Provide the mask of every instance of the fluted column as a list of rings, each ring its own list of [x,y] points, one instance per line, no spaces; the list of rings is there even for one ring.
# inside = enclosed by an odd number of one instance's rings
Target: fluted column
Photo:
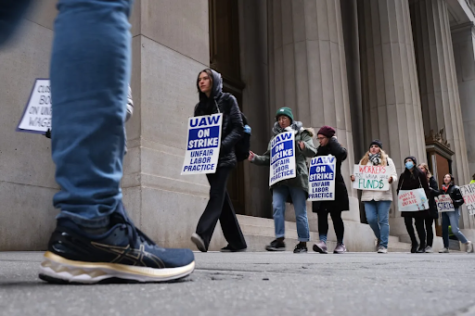
[[[337,131],[337,135],[340,143],[349,150],[348,158],[343,165],[343,176],[346,182],[350,196],[350,212],[344,212],[344,218],[359,221],[359,211],[358,202],[355,191],[350,188],[349,173],[354,164],[353,153],[353,137],[351,123],[347,81],[345,57],[340,4],[340,0],[275,0],[269,2],[269,16],[270,26],[269,43],[270,65],[270,102],[272,115],[278,107],[287,106],[291,107],[297,120],[302,120],[305,126],[317,129],[324,125],[333,126]]]
[[[411,0],[410,5],[419,83],[425,135],[430,135],[431,131],[437,132],[443,129],[446,138],[454,152],[452,168],[458,183],[463,184],[468,183],[471,175],[468,165],[467,150],[465,139],[460,101],[450,26],[447,5],[444,0]],[[464,219],[464,224],[468,219],[467,214]]]
[[[362,82],[362,87],[365,134],[366,143],[375,138],[382,139],[384,149],[393,159],[399,175],[403,170],[403,159],[410,155],[416,156],[419,160],[425,160],[426,154],[415,59],[408,0],[359,0],[358,5]],[[391,226],[391,233],[404,234],[406,230],[399,224],[398,228]],[[393,210],[392,217],[400,217]]]
[[[417,65],[419,81],[425,135],[429,135],[431,130],[435,132],[444,129],[446,138],[455,154],[453,168],[454,173],[460,184],[469,181],[470,173],[468,167],[467,150],[465,140],[456,72],[449,19],[446,2],[442,0],[414,0],[410,2]]]

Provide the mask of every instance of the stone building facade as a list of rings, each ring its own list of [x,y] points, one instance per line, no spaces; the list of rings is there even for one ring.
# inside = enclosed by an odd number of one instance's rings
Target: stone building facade
[[[163,246],[193,247],[189,238],[207,201],[209,187],[204,176],[180,176],[180,170],[185,152],[186,122],[197,102],[196,77],[201,69],[211,67],[222,73],[226,89],[236,96],[253,129],[252,150],[259,153],[266,149],[276,109],[282,106],[292,107],[296,118],[309,127],[334,126],[340,141],[351,153],[343,165],[344,178],[348,180],[352,167],[364,154],[371,139],[379,138],[401,174],[404,157],[411,155],[428,163],[440,182],[443,173],[453,172],[459,184],[468,183],[475,170],[475,17],[475,0],[137,0],[131,18],[133,61],[131,84],[135,103],[135,114],[127,126],[129,151],[125,158],[123,182],[124,201],[135,224]],[[58,188],[54,180],[54,166],[51,160],[49,140],[39,135],[14,132],[35,78],[48,78],[56,0],[38,0],[25,20],[14,42],[0,52],[0,202],[0,250],[42,250],[55,224],[53,218],[57,213],[50,200]],[[268,190],[268,172],[244,162],[239,165],[230,179],[229,189],[251,250],[261,250],[273,236],[271,197]],[[351,210],[343,214],[346,227],[345,242],[350,251],[372,251],[374,237],[364,218],[359,196],[347,180]],[[405,250],[408,239],[402,219],[393,205],[390,219],[391,229],[390,250]],[[475,220],[464,211],[460,224],[469,239],[475,239]],[[288,239],[296,239],[294,214],[290,210],[287,215]],[[318,239],[316,215],[308,208],[312,240]],[[221,231],[217,228],[211,249],[225,246]],[[330,234],[329,241],[335,241],[335,236]],[[442,247],[439,237],[436,247]]]

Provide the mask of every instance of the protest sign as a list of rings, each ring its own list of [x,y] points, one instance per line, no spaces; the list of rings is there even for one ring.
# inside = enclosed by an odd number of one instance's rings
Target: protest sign
[[[465,204],[470,215],[475,215],[475,184],[469,184],[460,187],[460,191],[463,197]]]
[[[424,189],[420,188],[413,190],[400,190],[398,197],[398,207],[399,211],[409,212],[414,211],[419,211],[429,209],[428,201]]]
[[[35,83],[32,90],[24,111],[16,130],[18,131],[44,134],[49,129],[51,129],[52,111],[51,105],[52,107],[50,88],[50,83],[48,79],[36,79]]]
[[[353,188],[361,190],[389,191],[390,187],[389,181],[390,175],[390,170],[388,166],[376,166],[354,165],[354,172],[355,180],[353,183]]]
[[[209,116],[202,116],[189,118],[188,125],[187,149],[181,174],[183,175],[196,174],[207,174],[216,172],[221,142],[222,126],[222,113]]]
[[[454,205],[452,200],[448,194],[444,194],[436,197],[435,198],[436,205],[439,212],[450,212],[455,211]]]
[[[271,147],[270,175],[269,178],[269,187],[280,181],[287,179],[296,177],[296,173],[295,154],[294,147],[295,137],[293,132],[284,132],[277,135],[273,140],[272,138]]]
[[[309,175],[309,201],[331,201],[335,199],[335,184],[336,158],[330,155],[328,156],[322,156],[316,157],[311,159]]]

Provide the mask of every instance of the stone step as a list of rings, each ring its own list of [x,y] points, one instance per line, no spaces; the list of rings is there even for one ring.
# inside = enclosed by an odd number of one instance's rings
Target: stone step
[[[274,228],[274,223],[273,219],[254,217],[249,216],[237,215],[239,221],[244,235],[245,235],[248,246],[248,251],[265,251],[265,246],[273,240],[275,235]],[[295,222],[289,221],[285,221],[286,241],[287,250],[291,251],[298,242],[298,237]],[[402,242],[401,243],[398,236],[389,236],[388,250],[391,252],[406,252],[410,251],[410,244]],[[311,244],[319,241],[318,232],[311,231],[310,234],[309,251],[311,248]],[[336,247],[336,240],[328,240],[327,245],[330,251]],[[371,245],[362,251],[373,251],[374,240],[365,241]],[[347,245],[349,251],[356,251],[358,250],[353,250]],[[362,226],[366,224],[358,224]]]

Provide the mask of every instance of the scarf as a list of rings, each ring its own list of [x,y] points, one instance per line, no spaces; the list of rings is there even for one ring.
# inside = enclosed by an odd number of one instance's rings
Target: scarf
[[[446,193],[448,189],[449,189],[450,185],[446,185],[444,184],[443,183],[442,188]]]
[[[377,165],[376,166],[381,164],[381,155],[380,153],[374,154],[369,153],[369,159],[372,163],[373,165]]]

